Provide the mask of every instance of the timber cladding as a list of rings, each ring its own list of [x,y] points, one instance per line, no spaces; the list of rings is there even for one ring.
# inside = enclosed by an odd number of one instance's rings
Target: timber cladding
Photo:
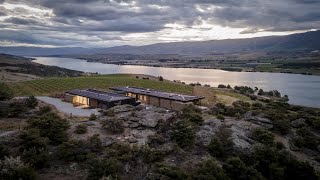
[[[162,99],[160,99],[160,107],[168,109],[172,109],[172,100]]]
[[[156,106],[160,106],[160,98],[156,97],[149,97],[149,104],[152,105]]]

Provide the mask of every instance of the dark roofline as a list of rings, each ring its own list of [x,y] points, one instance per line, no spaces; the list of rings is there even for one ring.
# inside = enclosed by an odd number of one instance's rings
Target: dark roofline
[[[66,91],[66,93],[74,95],[76,95],[89,98],[94,99],[105,102],[112,102],[124,100],[130,99],[134,99],[131,97],[125,96],[114,93],[103,91],[92,89],[82,89],[84,90],[79,89],[75,89],[75,90]],[[109,99],[103,99],[103,97],[112,97]],[[117,97],[119,99],[112,99],[113,97]],[[87,93],[89,94],[84,94]]]
[[[181,94],[174,93],[162,91],[153,89],[149,89],[138,87],[131,86],[128,86],[124,87],[112,87],[110,88],[111,90],[127,92],[128,93],[132,93],[146,95],[159,98],[173,100],[183,102],[190,102],[192,101],[204,99],[204,97],[200,96],[185,95]],[[165,94],[166,95],[169,93],[173,96],[172,97],[168,96],[166,98]],[[177,96],[180,97],[184,98],[182,99],[175,98],[177,97]],[[162,96],[161,94],[162,92],[163,94]],[[188,99],[184,99],[185,98],[189,98]],[[134,90],[129,90],[132,89]],[[137,92],[138,91],[140,92]],[[160,93],[160,96],[159,94]],[[185,96],[187,97],[184,97]]]

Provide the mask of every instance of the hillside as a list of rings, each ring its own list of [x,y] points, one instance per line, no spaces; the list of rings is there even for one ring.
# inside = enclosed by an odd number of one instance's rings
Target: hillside
[[[48,66],[35,63],[31,61],[34,58],[28,58],[6,54],[0,54],[0,73],[1,77],[0,81],[8,82],[12,82],[38,79],[42,77],[54,77],[58,76],[61,77],[78,76],[82,75],[83,72],[67,69],[54,66]]]
[[[95,49],[75,47],[71,48],[50,48],[28,47],[0,47],[0,52],[18,55],[23,55],[32,56],[37,55],[41,56],[50,55],[59,55],[82,54],[106,54],[110,53],[129,54],[170,54],[193,55],[202,55],[214,53],[224,53],[247,52],[274,52],[283,51],[288,52],[320,50],[320,31],[311,31],[304,33],[282,36],[276,36],[262,37],[243,39],[236,39],[216,40],[192,42],[175,42],[163,43],[141,46],[119,46],[107,48],[95,48]]]
[[[319,109],[296,106],[273,100],[245,99],[239,98],[243,95],[249,97],[254,90],[247,87],[239,88],[219,89],[227,95],[231,93],[239,97],[232,104],[218,103],[211,103],[208,109],[203,111],[193,106],[187,107],[181,111],[172,111],[153,106],[142,104],[137,106],[125,105],[116,106],[107,110],[100,110],[101,114],[84,117],[79,117],[61,112],[56,108],[31,96],[27,98],[12,99],[8,96],[2,96],[9,100],[0,102],[0,177],[7,179],[17,179],[21,178],[34,179],[166,179],[217,179],[222,180],[245,179],[281,179],[285,180],[298,179],[319,180]],[[193,87],[166,81],[140,79],[127,75],[108,75],[100,76],[65,78],[46,78],[42,80],[27,81],[23,83],[7,83],[9,88],[4,84],[0,84],[0,95],[14,90],[15,95],[28,89],[35,94],[45,94],[72,88],[86,88],[90,87],[105,88],[114,85],[135,84],[140,86],[177,92],[189,93]],[[199,87],[210,91],[217,88]],[[212,97],[218,94],[213,92]]]

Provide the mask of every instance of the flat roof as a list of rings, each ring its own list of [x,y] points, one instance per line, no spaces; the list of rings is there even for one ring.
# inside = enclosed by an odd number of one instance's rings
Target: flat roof
[[[91,89],[79,90],[81,89],[74,89],[76,90],[72,90],[65,92],[74,95],[76,95],[86,97],[103,101],[109,102],[125,100],[129,99],[133,99],[132,97],[124,96],[119,94],[107,92],[106,91],[102,91]]]
[[[151,96],[156,97],[173,100],[184,102],[188,102],[196,100],[203,99],[204,97],[195,96],[187,95],[180,94],[162,91],[151,89],[142,88],[138,87],[126,86],[124,87],[114,87],[110,88],[110,89],[118,91],[123,91],[123,92],[139,94]]]

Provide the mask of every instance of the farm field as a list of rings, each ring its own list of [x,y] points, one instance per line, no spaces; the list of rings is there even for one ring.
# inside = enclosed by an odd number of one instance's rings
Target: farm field
[[[106,75],[74,77],[59,77],[49,78],[27,81],[10,83],[6,83],[13,92],[15,96],[41,95],[47,95],[64,92],[64,91],[74,89],[79,89],[92,88],[105,90],[113,86],[135,86],[147,88],[151,88],[161,90],[186,94],[192,94],[192,86],[174,83],[169,81],[163,81],[140,79],[135,78],[131,75],[118,74],[116,75]]]

